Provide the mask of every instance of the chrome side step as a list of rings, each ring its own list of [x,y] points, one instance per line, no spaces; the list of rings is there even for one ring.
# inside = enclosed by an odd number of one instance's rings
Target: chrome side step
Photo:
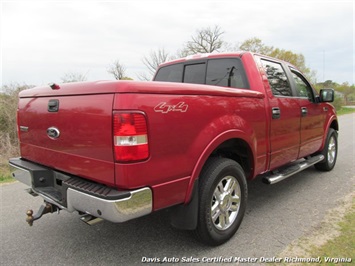
[[[262,179],[263,182],[267,184],[274,184],[283,180],[297,173],[302,171],[315,164],[324,160],[324,155],[320,154],[306,159],[305,161],[302,161],[298,163],[288,167],[275,174],[270,175],[266,176]]]

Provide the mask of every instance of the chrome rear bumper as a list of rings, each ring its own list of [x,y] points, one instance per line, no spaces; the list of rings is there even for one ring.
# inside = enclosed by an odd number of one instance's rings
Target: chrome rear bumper
[[[112,222],[118,223],[123,222],[149,214],[152,210],[152,194],[150,188],[144,188],[132,191],[130,191],[131,195],[129,198],[114,200],[106,200],[69,188],[67,192],[68,211],[72,211],[76,210],[90,214],[96,217],[99,217]]]
[[[113,222],[118,223],[123,222],[146,215],[152,212],[152,206],[153,202],[151,189],[146,187],[135,190],[124,190],[120,191],[87,181],[79,178],[64,174],[28,161],[23,160],[20,158],[13,158],[8,161],[12,169],[12,174],[15,179],[31,187],[32,191],[36,194],[41,196],[45,201],[55,205],[61,209],[64,209],[70,212],[78,211]],[[73,180],[79,182],[81,186],[75,186],[71,185]],[[94,191],[106,191],[101,194]],[[90,190],[84,189],[89,186]]]

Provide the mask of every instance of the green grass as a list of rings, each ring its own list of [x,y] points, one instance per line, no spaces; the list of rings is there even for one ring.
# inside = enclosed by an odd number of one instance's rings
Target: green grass
[[[291,244],[281,253],[277,257],[283,258],[287,257],[294,258],[319,258],[322,263],[302,263],[302,261],[291,263],[296,266],[321,265],[331,266],[344,265],[352,265],[355,261],[354,251],[355,243],[355,194],[353,193],[347,196],[339,204],[339,206],[331,210],[326,216],[323,222],[318,225],[315,231],[302,237]],[[280,263],[272,263],[268,265],[276,266],[291,265],[283,261]]]
[[[15,180],[10,174],[6,174],[0,173],[0,183],[14,182]]]
[[[354,250],[355,248],[355,197],[353,197],[351,207],[341,221],[337,224],[340,232],[338,236],[328,241],[323,245],[318,247],[313,245],[308,252],[310,255],[309,257],[315,258],[320,257],[322,261],[322,265],[332,266],[341,265],[348,265],[352,264],[345,261],[343,262],[339,259],[350,259],[354,264],[355,260]],[[297,264],[300,265],[310,265],[306,263]],[[325,261],[327,257],[330,261]]]
[[[0,184],[2,183],[13,182],[16,180],[12,177],[9,167],[0,167]]]
[[[341,116],[340,115],[355,113],[355,108],[351,108],[343,107],[339,110],[337,110],[337,115]]]
[[[325,245],[318,247],[313,247],[310,251],[311,257],[316,257],[320,256],[322,259],[322,263],[329,265],[346,265],[342,263],[334,261],[333,263],[329,262],[325,263],[325,257],[332,258],[351,258],[354,263],[355,259],[354,255],[355,241],[355,197],[352,200],[352,206],[351,208],[339,224],[340,230],[340,235],[329,241]],[[307,265],[306,263],[302,265]]]

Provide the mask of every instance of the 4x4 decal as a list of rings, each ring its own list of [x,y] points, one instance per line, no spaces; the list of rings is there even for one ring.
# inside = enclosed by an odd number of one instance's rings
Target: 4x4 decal
[[[154,111],[156,112],[160,112],[165,114],[169,112],[186,112],[188,108],[188,105],[183,102],[179,102],[178,104],[174,105],[169,105],[165,103],[167,102],[162,102],[155,106]]]

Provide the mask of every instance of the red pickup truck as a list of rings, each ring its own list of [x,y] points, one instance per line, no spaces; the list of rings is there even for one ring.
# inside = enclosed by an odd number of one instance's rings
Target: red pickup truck
[[[332,170],[336,162],[338,123],[334,107],[327,102],[333,102],[334,92],[326,88],[318,95],[300,71],[289,63],[249,52],[196,55],[162,64],[157,71],[153,82],[109,81],[57,84],[27,90],[20,92],[17,117],[21,154],[21,158],[10,158],[14,178],[28,185],[30,194],[39,195],[44,198],[44,204],[34,216],[31,210],[27,212],[27,221],[30,225],[44,214],[62,210],[79,213],[83,221],[92,224],[102,219],[114,222],[124,222],[164,208],[171,208],[172,226],[183,229],[194,230],[202,241],[210,245],[218,245],[224,243],[234,235],[241,223],[247,204],[247,181],[259,177],[268,184],[272,184],[312,166],[324,171]]]

